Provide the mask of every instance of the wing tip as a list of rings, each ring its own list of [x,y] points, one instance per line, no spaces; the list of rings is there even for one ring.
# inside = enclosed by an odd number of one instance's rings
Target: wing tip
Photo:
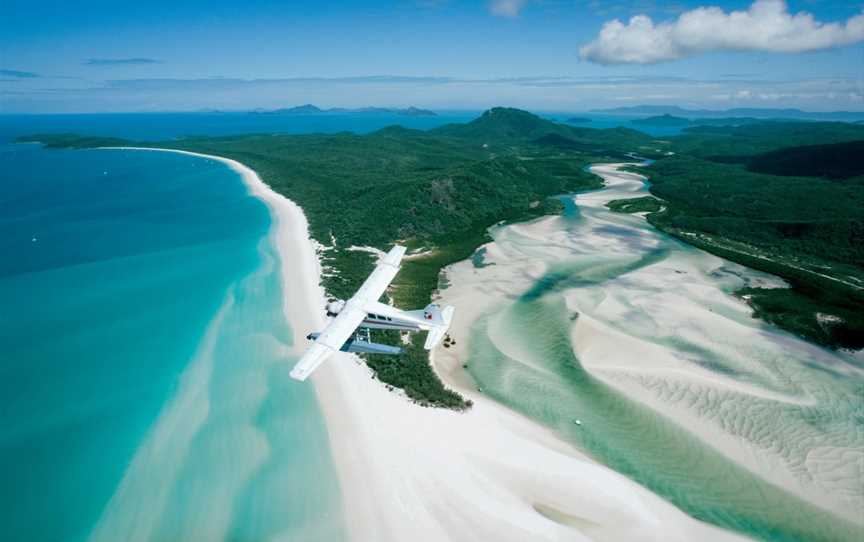
[[[288,375],[293,379],[302,382],[306,380],[311,373],[306,371],[300,370],[296,366]]]
[[[310,347],[295,365],[288,375],[293,379],[299,381],[304,381],[321,365],[328,355],[332,353],[331,349],[325,345],[317,342]]]

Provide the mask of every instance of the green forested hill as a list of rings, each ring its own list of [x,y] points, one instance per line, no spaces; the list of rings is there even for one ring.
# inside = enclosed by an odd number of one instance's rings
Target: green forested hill
[[[864,176],[864,140],[857,141],[781,148],[777,150],[754,156],[747,163],[748,170],[760,173],[785,176],[803,176],[822,177],[832,179],[847,179],[859,176]]]
[[[864,217],[864,182],[837,183],[806,177],[773,176],[750,172],[738,167],[685,157],[674,157],[656,162],[650,169],[653,194],[673,204],[675,211],[663,216],[664,223],[719,234],[727,238],[774,246],[795,245],[794,251],[864,268],[864,245],[859,228]]]
[[[431,135],[441,136],[472,141],[479,144],[490,144],[523,143],[527,141],[536,141],[542,145],[544,141],[557,142],[561,148],[563,141],[573,146],[591,150],[606,149],[623,152],[634,152],[642,146],[650,144],[653,138],[641,132],[623,127],[605,129],[583,128],[565,125],[541,118],[526,111],[510,108],[497,107],[487,111],[477,119],[465,124],[449,124],[429,131]]]
[[[744,126],[698,126],[685,129],[685,134],[670,138],[672,150],[678,153],[728,163],[745,163],[752,156],[788,147],[846,142],[864,139],[864,126],[856,124],[839,122],[768,121]]]
[[[496,107],[485,112],[478,118],[468,123],[462,124],[449,124],[430,130],[433,135],[473,139],[482,142],[519,139],[518,140],[534,139],[550,134],[556,134],[567,137],[570,133],[571,127],[546,120],[526,111],[512,108]]]

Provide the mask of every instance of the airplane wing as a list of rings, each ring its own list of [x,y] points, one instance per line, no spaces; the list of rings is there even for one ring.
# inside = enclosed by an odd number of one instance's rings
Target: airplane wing
[[[303,381],[330,355],[335,351],[322,344],[314,343],[303,355],[293,368],[290,373],[291,378],[299,381]]]
[[[292,370],[290,376],[297,380],[303,381],[331,354],[339,351],[342,346],[351,336],[368,314],[366,304],[377,301],[398,272],[401,259],[406,251],[405,247],[396,245],[382,259],[354,296],[347,301],[339,313],[321,333],[310,348],[304,354]]]
[[[341,346],[352,336],[359,324],[367,317],[367,312],[358,304],[353,304],[350,300],[340,312],[321,333],[312,345],[304,354],[291,371],[290,376],[297,380],[304,381],[330,354],[340,351]]]
[[[360,300],[363,304],[377,302],[398,272],[400,267],[400,262],[406,251],[406,247],[396,245],[381,259],[376,267],[351,300]]]

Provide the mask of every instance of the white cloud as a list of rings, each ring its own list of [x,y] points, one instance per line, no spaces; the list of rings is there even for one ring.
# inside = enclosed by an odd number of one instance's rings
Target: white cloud
[[[528,2],[528,0],[490,0],[488,4],[490,11],[493,15],[512,18],[517,17]]]
[[[724,12],[720,7],[700,7],[682,14],[674,21],[656,23],[646,15],[633,16],[626,24],[617,19],[604,24],[598,37],[590,43],[580,48],[580,57],[584,60],[604,64],[648,64],[669,61],[705,52],[726,50],[792,53],[828,49],[864,41],[864,12],[840,23],[822,23],[806,12],[790,13],[784,0],[756,0],[747,11]]]

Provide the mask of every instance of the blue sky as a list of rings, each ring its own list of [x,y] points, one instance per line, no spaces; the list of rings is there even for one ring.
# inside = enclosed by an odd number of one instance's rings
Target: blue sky
[[[510,105],[537,110],[577,110],[642,103],[672,103],[694,107],[722,108],[739,106],[794,107],[816,110],[864,110],[864,1],[794,0],[719,1],[513,0],[474,1],[443,0],[291,3],[271,1],[243,2],[159,0],[144,3],[91,0],[72,2],[4,0],[0,28],[0,112],[77,112],[271,108],[310,102],[323,106],[417,106],[444,109],[480,109],[495,105]]]

